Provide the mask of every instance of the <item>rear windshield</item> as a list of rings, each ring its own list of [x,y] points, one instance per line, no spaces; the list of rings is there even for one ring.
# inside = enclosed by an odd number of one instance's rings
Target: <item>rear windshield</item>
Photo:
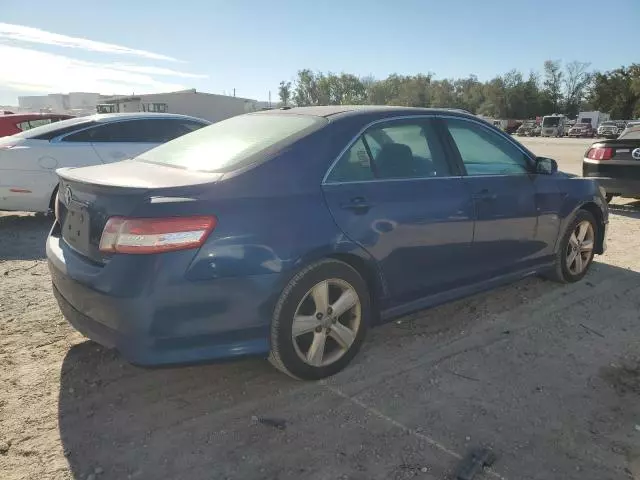
[[[619,139],[640,139],[640,129],[635,129],[633,130],[629,130],[621,135],[620,134]]]
[[[84,123],[90,124],[93,118],[89,117],[77,117],[72,119],[63,120],[45,125],[36,127],[20,133],[16,134],[15,137],[24,138],[33,138],[40,137],[43,139],[48,139],[56,132],[71,126],[78,126]]]
[[[326,124],[327,120],[321,117],[290,114],[245,114],[219,122],[183,136],[141,154],[136,160],[192,170],[223,173],[232,171],[258,161],[260,154],[280,149]]]

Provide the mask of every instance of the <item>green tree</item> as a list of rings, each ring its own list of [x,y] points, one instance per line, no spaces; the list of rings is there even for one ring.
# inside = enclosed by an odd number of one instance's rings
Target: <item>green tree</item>
[[[596,109],[609,112],[613,118],[626,119],[630,119],[640,115],[640,64],[634,64],[629,67],[623,67],[607,72],[595,74],[589,100]]]
[[[291,99],[291,82],[289,82],[281,81],[279,85],[279,96],[280,100],[284,106],[287,106],[289,102]]]

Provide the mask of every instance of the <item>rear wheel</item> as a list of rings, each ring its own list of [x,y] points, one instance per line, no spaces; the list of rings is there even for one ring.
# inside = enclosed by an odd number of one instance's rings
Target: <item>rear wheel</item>
[[[366,283],[354,268],[343,262],[331,258],[311,265],[300,272],[291,280],[281,295],[274,311],[271,332],[271,351],[269,359],[274,366],[292,377],[307,380],[316,380],[330,376],[342,370],[355,356],[364,340],[371,312],[370,298]]]
[[[546,275],[548,278],[561,283],[572,283],[581,280],[586,274],[593,260],[598,228],[595,219],[591,213],[585,210],[579,210],[574,219],[570,224],[561,240],[553,270]]]

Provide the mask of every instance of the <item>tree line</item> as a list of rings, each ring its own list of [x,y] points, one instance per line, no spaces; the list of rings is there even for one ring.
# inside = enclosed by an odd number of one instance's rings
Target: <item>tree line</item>
[[[532,71],[526,76],[515,69],[482,83],[475,75],[458,79],[436,79],[433,73],[410,75],[391,74],[385,79],[362,77],[347,73],[315,72],[309,69],[299,70],[294,81],[282,81],[278,87],[281,104],[302,106],[317,105],[366,104],[426,107],[461,108],[477,114],[495,118],[508,118],[523,119],[555,113],[561,113],[574,118],[579,111],[596,110],[610,113],[612,119],[630,119],[640,117],[640,63],[604,72],[591,71],[589,63],[575,61],[564,64],[556,60],[549,60],[544,63],[542,74]]]

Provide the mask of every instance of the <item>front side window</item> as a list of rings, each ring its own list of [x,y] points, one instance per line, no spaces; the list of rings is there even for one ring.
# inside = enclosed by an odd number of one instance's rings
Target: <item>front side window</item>
[[[511,142],[499,135],[473,122],[457,119],[447,119],[446,125],[457,148],[468,175],[516,175],[529,173],[529,161],[528,156]]]
[[[375,126],[368,130],[343,154],[327,177],[327,183],[363,181],[377,179],[400,179],[442,177],[451,175],[450,167],[431,122],[425,121],[418,123],[397,122],[382,126]]]

